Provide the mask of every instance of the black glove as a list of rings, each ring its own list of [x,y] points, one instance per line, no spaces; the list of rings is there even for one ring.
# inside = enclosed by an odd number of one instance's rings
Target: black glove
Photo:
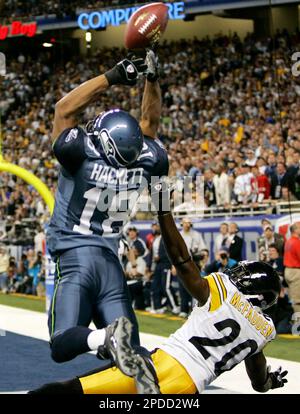
[[[143,73],[147,70],[147,66],[143,58],[140,58],[133,56],[131,58],[127,58],[123,60],[118,63],[110,70],[105,73],[105,75],[108,81],[109,85],[114,85],[118,84],[134,86],[137,82],[139,75]]]
[[[152,49],[148,49],[146,55],[145,62],[147,65],[147,70],[145,74],[148,81],[150,82],[154,82],[158,80],[159,78],[159,63],[158,58],[154,51]]]
[[[282,368],[280,366],[276,371],[268,373],[272,384],[271,387],[271,389],[280,388],[280,387],[284,387],[285,383],[286,383],[289,381],[285,378],[284,378],[288,373],[288,371],[286,370],[282,372],[281,373]],[[270,370],[270,367],[269,368]]]
[[[255,386],[257,385],[252,384],[254,390],[258,391],[259,392],[266,392],[270,390],[270,389],[274,389],[283,387],[288,381],[285,377],[288,373],[288,371],[281,372],[282,368],[280,367],[275,371],[274,372],[270,372],[271,368],[270,365],[267,370],[268,370],[267,379],[264,385],[260,386]]]

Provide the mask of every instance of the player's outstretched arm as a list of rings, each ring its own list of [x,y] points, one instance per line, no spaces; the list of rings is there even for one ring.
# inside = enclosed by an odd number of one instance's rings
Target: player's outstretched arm
[[[267,367],[267,361],[262,351],[258,353],[253,355],[246,359],[245,362],[246,370],[254,390],[261,393],[266,392],[272,389],[283,387],[288,380],[284,377],[287,375],[288,371],[281,372],[281,367],[274,372],[270,372],[271,367]]]
[[[82,84],[70,92],[56,104],[52,137],[54,141],[64,129],[74,127],[77,123],[76,116],[87,108],[92,103],[98,99],[102,92],[106,90],[110,86],[118,84],[132,86],[136,84],[139,74],[145,72],[147,66],[142,58],[133,58],[132,60],[124,59],[111,69],[104,74],[96,77]]]
[[[177,228],[171,213],[167,213],[158,215],[163,241],[169,257],[177,272],[177,275],[191,295],[198,301],[200,306],[202,306],[206,303],[209,296],[209,287],[207,281],[200,277],[198,268],[190,256],[189,252],[183,239]]]
[[[157,58],[155,54],[152,50],[148,50],[146,58],[147,70],[146,81],[144,89],[142,104],[142,112],[141,116],[140,125],[144,135],[146,135],[154,139],[156,138],[160,120],[162,108],[162,102],[161,91],[160,86],[158,82],[158,63]]]

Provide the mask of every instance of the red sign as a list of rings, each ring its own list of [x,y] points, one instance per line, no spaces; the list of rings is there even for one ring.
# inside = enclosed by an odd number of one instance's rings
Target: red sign
[[[22,35],[23,36],[32,37],[36,35],[37,29],[37,24],[36,22],[32,23],[23,23],[19,21],[14,21],[10,26],[6,25],[0,26],[0,40],[5,40],[7,37],[12,36],[18,36]]]

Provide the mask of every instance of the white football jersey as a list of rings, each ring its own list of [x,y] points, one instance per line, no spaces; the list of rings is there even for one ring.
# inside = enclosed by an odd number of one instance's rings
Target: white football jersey
[[[188,372],[199,392],[203,391],[205,387],[218,377],[222,373],[231,369],[250,355],[260,352],[268,342],[274,339],[276,334],[275,328],[271,319],[252,306],[252,305],[230,280],[227,275],[220,273],[214,273],[206,277],[210,288],[210,297],[203,307],[195,306],[186,323],[166,340],[160,348],[177,360]]]

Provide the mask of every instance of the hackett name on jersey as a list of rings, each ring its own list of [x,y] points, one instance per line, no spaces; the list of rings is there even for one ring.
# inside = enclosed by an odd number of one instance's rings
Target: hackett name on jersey
[[[141,168],[128,169],[124,168],[118,169],[108,166],[104,166],[97,163],[94,163],[93,169],[89,179],[94,180],[98,183],[113,185],[128,186],[140,186],[143,181],[143,169]]]

